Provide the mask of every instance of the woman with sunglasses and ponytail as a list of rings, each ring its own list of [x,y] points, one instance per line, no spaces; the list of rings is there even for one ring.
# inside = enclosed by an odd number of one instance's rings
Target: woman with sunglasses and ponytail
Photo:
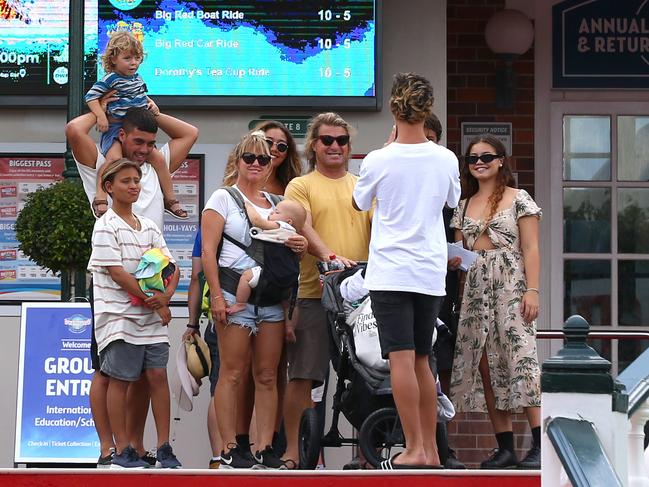
[[[283,123],[273,120],[266,120],[255,126],[251,133],[262,133],[267,143],[272,157],[269,174],[263,189],[269,193],[277,195],[283,195],[289,182],[302,174],[302,165],[295,141],[290,131]],[[248,450],[249,439],[248,430],[253,412],[254,392],[250,381],[248,390],[240,391],[239,404],[247,404],[240,408],[239,426],[240,430],[237,436],[241,447]],[[283,357],[278,373],[278,388],[279,396],[278,411],[273,438],[273,444],[278,452],[284,452],[286,443],[285,436],[280,434],[284,393],[286,386],[286,361]],[[236,183],[236,174],[233,170],[237,160],[231,154],[226,165],[223,184],[230,187]],[[294,324],[297,318],[297,310],[294,311],[292,321],[286,321],[286,340],[294,340]],[[257,441],[254,437],[252,441]]]
[[[462,240],[465,247],[478,253],[478,257],[467,273],[463,292],[451,381],[451,398],[458,412],[488,412],[499,448],[480,466],[485,469],[521,468],[539,469],[541,460],[540,439],[540,376],[535,337],[539,303],[539,280],[540,264],[538,236],[541,210],[526,191],[516,189],[505,148],[501,141],[490,135],[481,135],[470,142],[460,171],[463,199],[455,211],[451,224],[456,230],[456,241]],[[523,460],[518,462],[514,449],[512,414],[524,410],[532,431],[532,446]]]
[[[302,171],[302,165],[294,138],[286,126],[281,122],[272,120],[268,120],[257,125],[252,132],[262,131],[264,135],[269,148],[272,159],[271,164],[270,173],[264,187],[265,190],[272,194],[283,195],[288,184],[292,179],[301,175]],[[225,172],[224,185],[231,186],[236,182],[233,178],[233,174],[232,170],[236,161],[229,157]]]
[[[284,311],[281,303],[269,306],[246,305],[245,309],[231,314],[226,314],[226,308],[236,303],[235,291],[227,291],[221,283],[219,268],[228,268],[240,273],[257,265],[232,239],[246,246],[250,243],[249,226],[246,216],[226,189],[221,188],[215,191],[206,203],[201,222],[202,231],[202,263],[206,279],[210,289],[210,305],[218,339],[220,355],[220,371],[214,397],[219,429],[226,449],[221,454],[221,468],[249,468],[259,464],[266,468],[281,468],[285,465],[274,452],[271,446],[277,407],[277,371],[284,341]],[[270,174],[272,160],[268,144],[263,134],[255,133],[244,136],[234,149],[230,157],[235,161],[228,176],[234,183],[233,187],[247,204],[251,205],[262,218],[267,218],[274,208],[270,195],[262,190]],[[238,389],[248,380],[248,365],[252,359],[256,403],[264,405],[257,410],[258,447],[257,460],[238,446],[236,440],[237,415],[236,410]],[[306,250],[306,238],[296,235],[285,244],[297,253]]]

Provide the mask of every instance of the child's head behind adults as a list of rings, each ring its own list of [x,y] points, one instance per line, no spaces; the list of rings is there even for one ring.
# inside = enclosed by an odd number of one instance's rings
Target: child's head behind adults
[[[282,221],[287,223],[294,227],[298,233],[300,232],[306,220],[306,211],[299,203],[289,200],[281,200],[276,206],[274,211],[269,215],[268,220],[273,221]]]

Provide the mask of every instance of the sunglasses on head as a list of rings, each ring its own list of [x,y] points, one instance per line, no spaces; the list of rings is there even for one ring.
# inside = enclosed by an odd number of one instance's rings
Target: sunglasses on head
[[[283,142],[276,142],[271,139],[266,139],[266,142],[271,150],[274,144],[277,148],[278,152],[283,153],[287,151],[288,149],[288,144],[287,144]]]
[[[349,135],[343,135],[335,137],[328,135],[321,135],[317,138],[326,146],[331,146],[334,141],[341,147],[345,146],[349,143],[350,137]]]
[[[488,164],[495,160],[503,157],[503,155],[493,154],[487,153],[479,156],[473,155],[465,156],[465,160],[468,164],[473,165],[480,161]]]
[[[271,156],[262,154],[257,155],[249,152],[242,153],[241,159],[248,165],[253,164],[256,160],[261,167],[268,165],[271,161]]]

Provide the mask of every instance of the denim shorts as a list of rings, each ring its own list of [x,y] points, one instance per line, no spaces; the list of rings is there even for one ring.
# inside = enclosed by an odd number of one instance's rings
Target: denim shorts
[[[242,327],[249,329],[251,334],[256,334],[258,330],[258,324],[262,322],[284,322],[284,311],[281,303],[272,306],[260,307],[247,303],[245,309],[241,311],[228,316],[228,324],[236,324]],[[222,289],[222,294],[228,307],[236,303],[236,296]]]
[[[122,127],[122,122],[115,122],[109,124],[108,130],[101,135],[100,144],[100,152],[105,156],[108,151],[117,139],[118,141],[119,131]]]

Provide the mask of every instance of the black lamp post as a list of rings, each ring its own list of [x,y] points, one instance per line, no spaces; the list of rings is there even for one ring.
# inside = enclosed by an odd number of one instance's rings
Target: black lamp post
[[[81,115],[83,111],[83,91],[84,45],[84,0],[69,0],[69,34],[68,77],[68,107],[67,120],[69,121]],[[66,168],[62,175],[67,179],[79,179],[79,174],[75,164],[69,144],[66,144],[65,163]]]
[[[68,75],[68,107],[67,120],[70,121],[83,113],[83,90],[84,84],[83,80],[84,60],[84,0],[69,0],[69,30]],[[65,169],[62,175],[66,179],[79,181],[79,173],[76,166],[69,143],[66,142],[65,163]],[[61,272],[61,301],[68,301],[72,298],[71,285],[72,277],[69,272]],[[86,288],[86,276],[85,271],[74,271],[75,296],[85,296]]]

